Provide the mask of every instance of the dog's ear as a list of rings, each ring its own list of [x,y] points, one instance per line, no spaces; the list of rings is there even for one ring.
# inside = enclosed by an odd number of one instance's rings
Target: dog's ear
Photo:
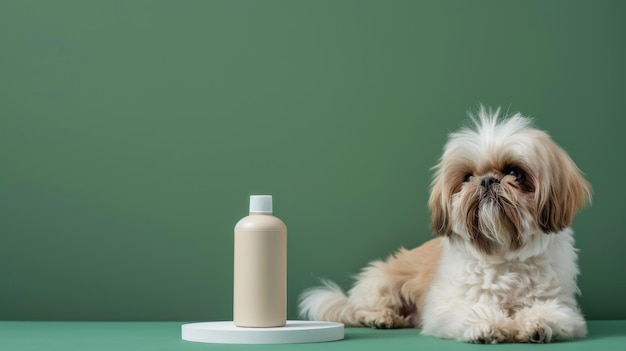
[[[538,179],[538,186],[536,190],[537,215],[538,225],[544,233],[556,233],[571,225],[574,216],[577,211],[591,200],[592,189],[590,185],[585,179],[572,159],[546,135],[537,146],[544,149],[546,161],[549,167],[544,174],[543,179]]]
[[[450,211],[447,197],[441,174],[438,171],[431,186],[431,191],[429,201],[429,207],[431,211],[431,227],[433,232],[438,235],[450,235],[452,231],[450,220]]]

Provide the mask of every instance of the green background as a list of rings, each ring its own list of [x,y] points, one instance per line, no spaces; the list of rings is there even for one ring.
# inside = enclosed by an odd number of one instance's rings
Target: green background
[[[430,238],[427,202],[431,166],[436,163],[448,133],[466,122],[465,112],[481,103],[529,115],[573,156],[594,187],[594,204],[580,212],[574,224],[580,251],[582,308],[589,319],[626,319],[624,191],[626,44],[626,1],[11,1],[0,1],[0,320],[226,320],[232,318],[232,231],[237,219],[246,215],[249,194],[273,193],[276,213],[289,228],[289,318],[296,318],[296,296],[323,276],[348,287],[354,274],[370,260],[384,257],[400,246],[413,247]]]

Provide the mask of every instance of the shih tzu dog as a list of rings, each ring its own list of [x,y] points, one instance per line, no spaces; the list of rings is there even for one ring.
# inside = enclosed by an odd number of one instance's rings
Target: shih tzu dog
[[[481,107],[476,115],[470,115],[475,126],[451,134],[439,162],[434,168],[429,205],[432,212],[431,228],[438,237],[412,250],[401,249],[385,260],[372,262],[356,276],[356,282],[347,295],[334,283],[325,281],[324,286],[310,289],[302,294],[299,305],[301,315],[310,319],[342,322],[348,326],[366,326],[378,328],[417,327],[425,335],[476,343],[524,342],[543,343],[586,336],[586,325],[574,296],[579,292],[576,282],[578,273],[577,256],[571,224],[576,211],[591,200],[591,187],[570,157],[544,132],[531,127],[530,120],[519,114],[501,118],[499,109],[494,111]]]

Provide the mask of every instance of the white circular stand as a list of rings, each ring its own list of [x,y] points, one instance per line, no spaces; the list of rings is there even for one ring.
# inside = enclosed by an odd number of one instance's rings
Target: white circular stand
[[[340,323],[311,321],[287,321],[286,326],[282,327],[264,328],[248,328],[238,327],[231,321],[225,322],[215,322],[193,323],[182,325],[182,339],[188,341],[208,343],[241,344],[271,344],[304,343],[323,342],[340,340],[344,338],[344,325]]]

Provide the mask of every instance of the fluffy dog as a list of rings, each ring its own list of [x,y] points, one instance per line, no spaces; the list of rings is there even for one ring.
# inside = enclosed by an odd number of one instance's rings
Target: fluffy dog
[[[348,326],[368,326],[378,328],[419,327],[422,334],[474,343],[527,342],[543,343],[586,336],[586,324],[574,297],[579,291],[575,280],[579,273],[573,233],[570,227],[574,214],[591,199],[591,187],[569,156],[544,132],[531,127],[529,119],[519,114],[501,118],[499,110],[491,111],[481,106],[477,115],[470,115],[475,126],[451,134],[434,172],[429,203],[432,214],[431,228],[438,237],[412,250],[401,249],[383,261],[374,261],[356,276],[356,282],[346,296],[336,284],[326,281],[324,286],[310,289],[303,293],[299,304],[301,315],[310,319],[342,322]]]

